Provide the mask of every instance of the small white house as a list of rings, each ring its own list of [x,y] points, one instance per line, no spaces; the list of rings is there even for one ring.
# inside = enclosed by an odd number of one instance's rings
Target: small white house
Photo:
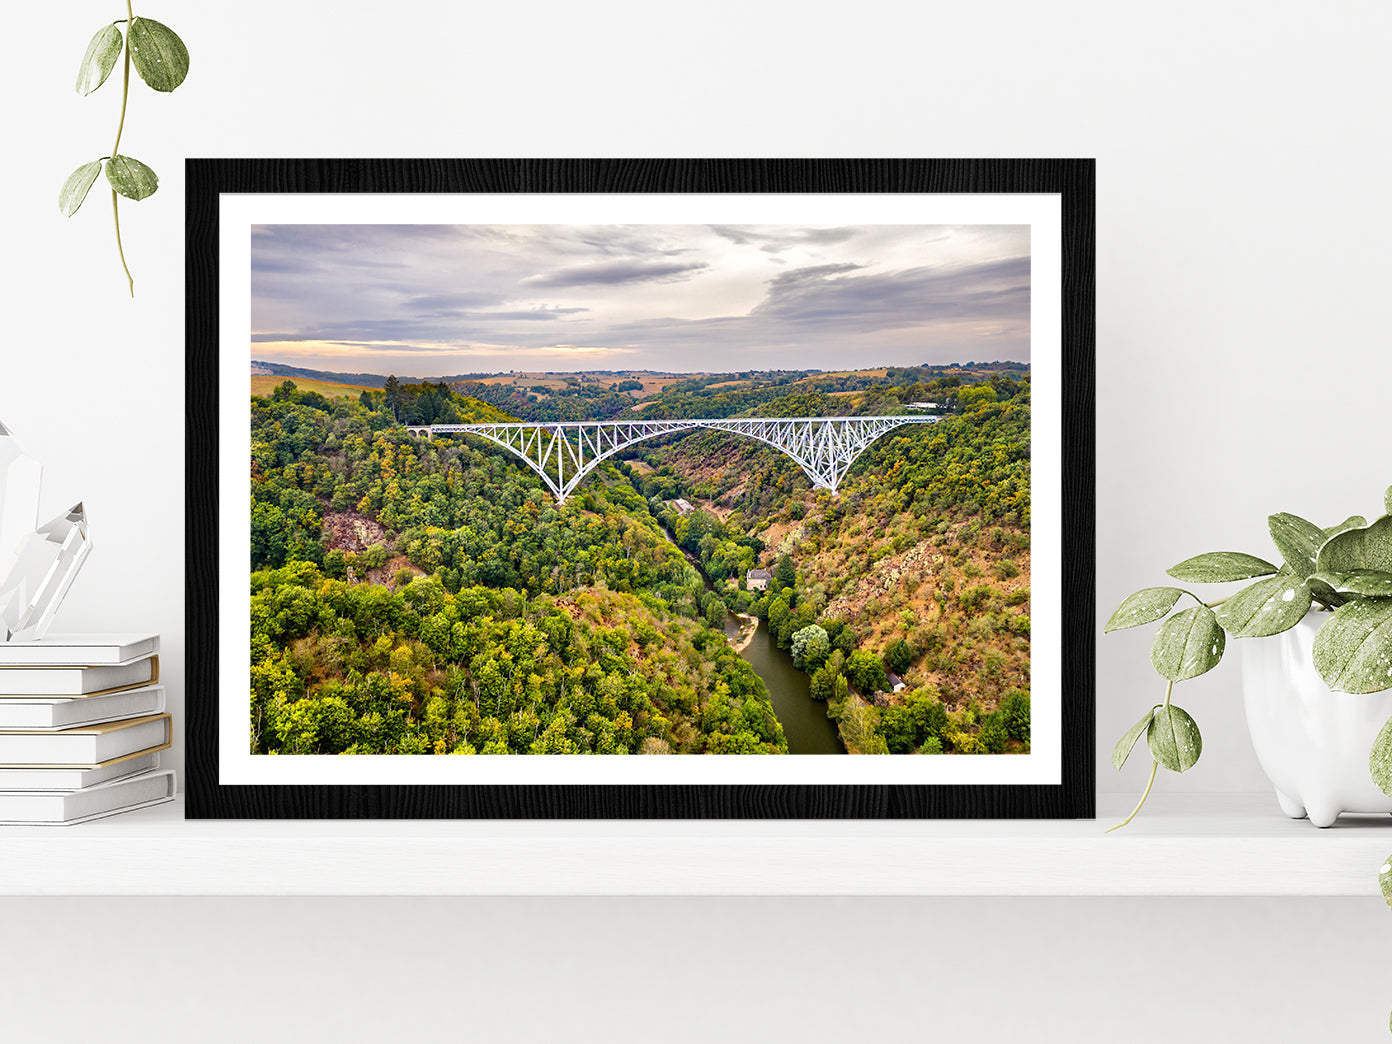
[[[678,498],[669,503],[677,510],[680,515],[685,516],[694,510],[694,506],[689,502],[683,498]]]
[[[892,672],[887,672],[887,679],[893,693],[900,693],[906,688],[906,684],[903,679]]]
[[[772,573],[766,569],[757,568],[748,570],[746,576],[746,586],[749,591],[757,590],[762,591],[767,589],[768,583],[772,578]]]

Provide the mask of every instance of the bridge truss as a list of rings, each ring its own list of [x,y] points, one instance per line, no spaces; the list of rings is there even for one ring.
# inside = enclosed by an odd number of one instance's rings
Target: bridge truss
[[[432,439],[436,435],[462,433],[485,438],[517,455],[540,476],[561,504],[595,467],[618,452],[646,439],[703,428],[751,438],[780,450],[797,462],[816,488],[825,488],[834,492],[857,457],[880,436],[902,425],[936,423],[936,416],[869,416],[857,417],[746,418],[477,424],[409,426],[410,433]]]

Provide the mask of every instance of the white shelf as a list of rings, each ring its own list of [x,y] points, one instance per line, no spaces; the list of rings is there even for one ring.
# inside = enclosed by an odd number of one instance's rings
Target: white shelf
[[[744,895],[763,894],[1081,896],[1372,896],[1379,866],[1392,850],[1392,816],[1346,816],[1327,831],[1283,817],[1269,796],[1154,797],[1135,823],[1111,835],[1103,831],[1127,812],[1130,799],[1102,799],[1098,821],[658,821],[184,821],[182,801],[70,828],[0,828],[0,895]]]

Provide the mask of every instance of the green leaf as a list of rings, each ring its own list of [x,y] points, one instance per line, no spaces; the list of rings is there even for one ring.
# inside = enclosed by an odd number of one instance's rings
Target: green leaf
[[[58,205],[64,216],[70,217],[79,209],[102,167],[102,160],[97,160],[77,168],[68,177],[60,190]]]
[[[1350,529],[1329,539],[1320,549],[1317,562],[1318,571],[1326,573],[1341,573],[1362,570],[1375,570],[1392,573],[1392,514],[1377,520],[1365,528]]]
[[[184,80],[189,70],[189,55],[186,47],[177,34],[161,23],[145,17],[136,17],[130,26],[131,59],[142,79],[155,90],[165,92],[174,91]]]
[[[1153,666],[1161,676],[1172,681],[1186,680],[1205,673],[1220,662],[1225,646],[1225,635],[1212,610],[1202,606],[1180,612],[1166,620],[1157,633],[1152,645],[1151,656]]]
[[[1111,757],[1111,761],[1115,769],[1121,770],[1142,733],[1146,732],[1154,716],[1155,711],[1153,707],[1145,716],[1129,729],[1114,747]]]
[[[1343,573],[1313,573],[1310,579],[1317,578],[1330,589],[1342,595],[1355,595],[1363,597],[1392,597],[1392,572],[1373,570],[1357,570]]]
[[[1372,746],[1369,758],[1369,768],[1373,780],[1384,793],[1392,797],[1392,718],[1381,729]],[[1381,876],[1386,877],[1388,873],[1385,866]],[[1388,886],[1384,883],[1384,896]]]
[[[1277,567],[1257,557],[1238,552],[1213,552],[1192,557],[1167,570],[1167,574],[1181,581],[1213,583],[1233,581],[1276,574]]]
[[[1392,855],[1389,855],[1382,865],[1379,872],[1379,883],[1384,898],[1388,905],[1392,908]]]
[[[1392,514],[1392,486],[1389,486],[1385,493],[1385,510],[1388,514]]]
[[[1269,636],[1287,630],[1304,618],[1311,605],[1311,592],[1304,582],[1287,574],[1258,581],[1231,596],[1214,614],[1227,633],[1236,638]]]
[[[1166,768],[1176,772],[1182,772],[1192,767],[1199,759],[1202,749],[1202,741],[1198,727],[1193,718],[1177,706],[1165,705],[1156,710],[1146,733],[1148,746],[1154,759]]]
[[[1325,529],[1324,534],[1326,540],[1345,531],[1356,528],[1363,528],[1368,525],[1367,521],[1363,516],[1355,515],[1348,518],[1343,522],[1336,526]]]
[[[107,25],[97,32],[88,45],[80,66],[75,89],[81,95],[85,96],[94,91],[106,81],[121,53],[124,38],[115,25]]]
[[[1280,513],[1269,516],[1268,522],[1270,535],[1291,571],[1302,579],[1314,571],[1315,559],[1319,548],[1326,538],[1323,529],[1304,519],[1289,513]]]
[[[158,178],[153,170],[141,162],[130,157],[118,155],[109,159],[106,164],[106,176],[113,188],[120,194],[134,200],[141,200],[153,194],[158,187]]]
[[[1349,601],[1349,597],[1338,593],[1333,588],[1325,579],[1325,574],[1313,573],[1305,581],[1312,594],[1312,598],[1318,600],[1325,605],[1335,608]]]
[[[1321,627],[1313,642],[1313,660],[1315,666],[1332,690],[1357,694],[1383,691],[1392,686],[1392,599],[1374,599],[1362,601],[1351,601],[1340,607]]]
[[[1150,623],[1167,615],[1184,592],[1176,588],[1157,587],[1144,589],[1128,596],[1112,615],[1104,628],[1104,633]]]

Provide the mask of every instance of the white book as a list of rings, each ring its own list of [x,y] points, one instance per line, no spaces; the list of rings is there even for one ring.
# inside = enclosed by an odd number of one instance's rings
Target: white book
[[[170,714],[157,715],[49,732],[0,731],[0,765],[95,767],[106,761],[134,753],[144,753],[169,746],[172,738]]]
[[[130,687],[151,685],[159,681],[159,656],[149,656],[127,664],[84,666],[0,666],[0,699],[16,696],[25,697],[37,696],[76,697],[93,695]]]
[[[0,791],[0,825],[32,824],[37,825],[70,825],[173,800],[176,792],[175,773],[171,768],[138,774],[120,780],[78,790],[62,792],[20,791]]]
[[[157,714],[165,710],[165,691],[163,686],[155,685],[119,690],[103,694],[74,699],[17,697],[0,699],[0,730],[59,730]]]
[[[148,752],[111,760],[98,766],[73,768],[57,767],[0,766],[0,791],[22,790],[65,791],[83,789],[146,772],[159,767],[160,753]]]
[[[48,634],[38,641],[22,642],[0,642],[0,667],[17,666],[83,666],[124,664],[148,657],[159,651],[159,635],[147,633],[114,633],[110,634]]]

